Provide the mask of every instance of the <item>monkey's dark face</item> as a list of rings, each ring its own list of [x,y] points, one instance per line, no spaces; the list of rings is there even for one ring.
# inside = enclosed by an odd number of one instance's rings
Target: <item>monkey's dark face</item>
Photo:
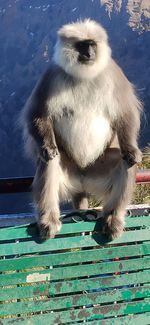
[[[96,56],[97,49],[97,45],[95,41],[88,39],[90,40],[85,40],[76,42],[74,48],[75,46],[75,49],[78,53],[78,62],[80,62],[82,64],[90,64],[94,63]]]

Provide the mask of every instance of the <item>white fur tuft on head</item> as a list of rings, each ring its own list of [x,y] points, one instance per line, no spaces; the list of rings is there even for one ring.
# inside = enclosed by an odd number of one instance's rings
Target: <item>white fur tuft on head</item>
[[[58,39],[55,47],[54,56],[54,60],[56,64],[57,64],[64,70],[69,74],[76,78],[83,79],[90,79],[94,78],[104,70],[108,63],[110,59],[111,55],[111,50],[108,44],[108,39],[107,34],[104,28],[100,24],[93,20],[87,19],[83,21],[79,21],[69,24],[65,25],[59,29],[58,34]],[[78,54],[73,45],[76,41],[88,40],[88,39],[96,41],[97,47],[97,55],[95,61],[90,65],[85,65],[78,62]]]
[[[84,21],[79,20],[76,22],[69,24],[63,26],[58,32],[58,36],[61,38],[76,38],[79,40],[81,40],[92,39],[96,41],[100,41],[102,40],[107,41],[107,34],[103,27],[95,21],[93,20],[87,19],[83,20]]]

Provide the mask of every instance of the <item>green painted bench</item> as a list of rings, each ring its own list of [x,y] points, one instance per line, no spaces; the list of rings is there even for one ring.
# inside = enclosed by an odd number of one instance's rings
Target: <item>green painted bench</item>
[[[125,324],[140,325],[150,324],[150,216],[128,216],[126,219],[126,229],[122,237],[110,243],[106,243],[104,238],[97,232],[99,224],[92,221],[71,222],[63,224],[62,230],[56,238],[43,242],[40,241],[35,225],[27,225],[0,229],[0,325],[11,324],[50,325],[79,324],[100,325],[104,324],[125,325]]]

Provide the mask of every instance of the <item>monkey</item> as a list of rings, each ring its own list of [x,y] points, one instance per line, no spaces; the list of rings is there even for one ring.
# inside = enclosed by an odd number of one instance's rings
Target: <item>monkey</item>
[[[137,163],[141,161],[141,152],[138,146],[138,139],[140,127],[140,118],[142,110],[142,105],[132,84],[112,57],[106,30],[96,21],[87,19],[64,25],[58,30],[54,53],[49,67],[37,83],[25,105],[22,116],[22,123],[24,131],[25,145],[30,158],[36,162],[36,171],[33,183],[33,199],[37,212],[37,222],[42,238],[54,238],[61,227],[59,202],[66,200],[72,200],[75,209],[88,209],[88,196],[93,196],[103,201],[103,209],[101,214],[102,226],[101,232],[111,240],[121,235],[124,228],[125,210],[131,199],[134,188]]]

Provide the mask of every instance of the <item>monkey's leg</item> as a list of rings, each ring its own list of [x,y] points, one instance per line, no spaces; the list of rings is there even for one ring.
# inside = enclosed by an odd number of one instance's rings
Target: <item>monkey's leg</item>
[[[44,163],[43,161],[39,160],[37,169],[33,184],[33,194],[35,205],[37,209],[38,214],[37,218],[37,222],[39,227],[41,236],[45,238],[53,238],[60,229],[61,227],[59,206],[59,175],[60,171],[59,158],[57,155],[53,160],[49,160],[48,163]]]
[[[136,166],[131,167],[133,168],[127,169],[127,164],[123,161],[122,160],[112,175],[111,184],[111,188],[109,192],[106,196],[106,201],[104,202],[103,213],[103,227],[102,231],[109,239],[113,239],[120,236],[122,233],[124,228],[125,216],[125,210],[128,204],[130,203],[134,189],[135,181]]]
[[[87,193],[78,193],[74,195],[73,198],[73,205],[75,209],[81,209],[85,210],[88,209],[88,198],[86,194]]]

